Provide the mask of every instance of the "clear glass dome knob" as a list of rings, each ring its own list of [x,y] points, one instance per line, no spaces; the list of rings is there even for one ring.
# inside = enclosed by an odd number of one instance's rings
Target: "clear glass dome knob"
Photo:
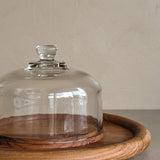
[[[55,45],[38,45],[36,48],[36,50],[39,55],[41,60],[53,60],[55,56],[58,49]]]

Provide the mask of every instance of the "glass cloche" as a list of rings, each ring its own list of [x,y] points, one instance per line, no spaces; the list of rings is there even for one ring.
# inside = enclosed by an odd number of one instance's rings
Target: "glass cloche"
[[[103,137],[102,113],[101,92],[101,88],[98,82],[97,82],[88,74],[84,72],[68,68],[67,63],[54,60],[57,49],[55,45],[38,45],[36,50],[40,57],[40,61],[29,63],[25,69],[19,69],[0,78],[0,144],[6,145],[14,148],[23,149],[41,150],[57,148],[77,147],[98,141]]]

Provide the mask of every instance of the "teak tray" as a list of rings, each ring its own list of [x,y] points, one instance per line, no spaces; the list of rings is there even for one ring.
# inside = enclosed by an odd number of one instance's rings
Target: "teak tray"
[[[108,160],[123,160],[128,159],[137,155],[144,151],[148,146],[150,142],[151,138],[150,133],[144,126],[132,120],[118,116],[104,113],[103,115],[104,119],[104,135],[103,139],[98,142],[84,146],[64,149],[55,149],[52,151],[20,151],[7,148],[4,148],[3,145],[0,145],[0,160],[55,160]]]

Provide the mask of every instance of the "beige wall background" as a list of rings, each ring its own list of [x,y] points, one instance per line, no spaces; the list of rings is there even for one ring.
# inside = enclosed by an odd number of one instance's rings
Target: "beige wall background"
[[[101,83],[103,90],[103,109],[160,109],[160,0],[100,0],[11,0],[0,0],[0,74],[2,75],[18,68],[26,66],[29,61],[38,60],[38,56],[35,51],[36,44],[57,44],[59,48],[57,59],[66,61],[71,67],[78,68],[91,74]]]

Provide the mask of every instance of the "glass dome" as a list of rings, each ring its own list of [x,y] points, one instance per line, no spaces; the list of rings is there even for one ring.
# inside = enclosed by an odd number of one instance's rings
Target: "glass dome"
[[[23,69],[19,69],[0,78],[0,143],[14,148],[25,149],[41,150],[57,148],[75,147],[95,142],[99,140],[103,137],[102,120],[101,88],[98,82],[97,82],[88,74],[84,72],[72,69],[69,69],[65,62],[59,62],[54,59],[57,49],[55,45],[41,45],[36,47],[37,52],[40,56],[40,60],[36,62],[32,62],[28,64],[27,68]]]

